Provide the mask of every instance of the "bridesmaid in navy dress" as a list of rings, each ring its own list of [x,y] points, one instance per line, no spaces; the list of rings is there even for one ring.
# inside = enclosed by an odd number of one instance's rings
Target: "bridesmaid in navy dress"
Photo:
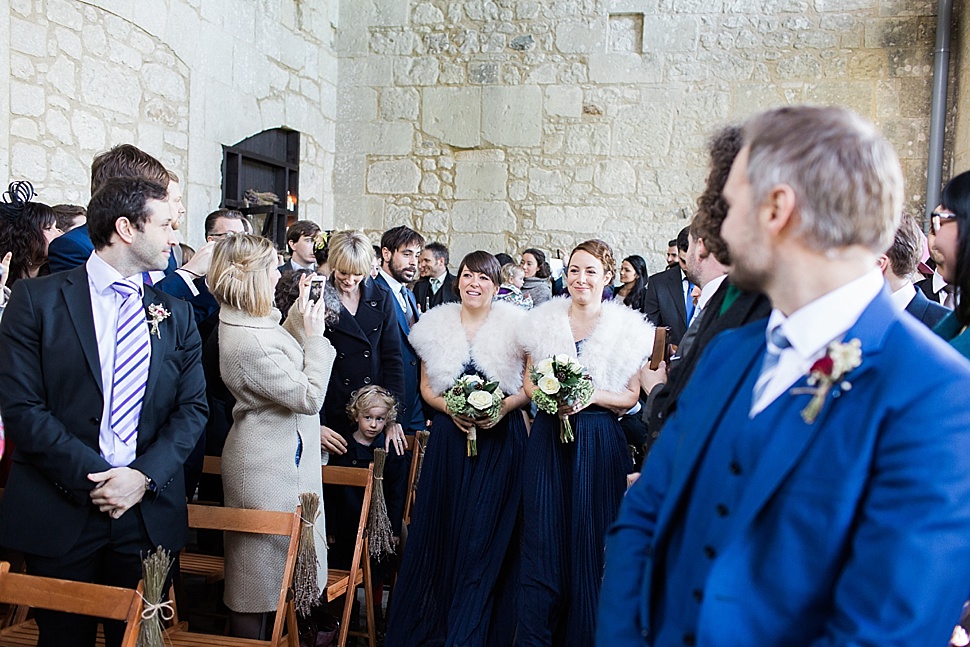
[[[532,427],[527,453],[523,495],[523,531],[517,645],[593,646],[594,624],[604,563],[605,533],[616,517],[633,463],[617,416],[636,405],[639,392],[638,372],[653,346],[653,327],[638,313],[616,302],[602,302],[603,288],[612,281],[615,261],[609,245],[593,239],[574,248],[567,266],[566,283],[570,298],[556,298],[532,310],[521,337],[530,364],[558,354],[571,355],[587,368],[595,388],[591,403],[561,408],[560,415],[569,415],[576,439],[568,444],[560,441],[560,417],[539,412]],[[534,386],[526,377],[525,388],[530,397]]]
[[[387,647],[429,645],[505,647],[512,644],[515,623],[521,514],[521,488],[527,432],[520,407],[528,401],[522,387],[525,358],[517,337],[526,311],[508,303],[492,301],[500,284],[500,266],[492,255],[481,251],[468,254],[460,264],[455,284],[462,303],[445,304],[428,311],[414,327],[408,338],[422,360],[421,395],[438,412],[434,417],[400,574],[389,613],[385,643]],[[448,415],[442,395],[460,375],[473,373],[497,382],[505,397],[498,422],[478,422]],[[467,432],[477,425],[477,457],[466,456]]]

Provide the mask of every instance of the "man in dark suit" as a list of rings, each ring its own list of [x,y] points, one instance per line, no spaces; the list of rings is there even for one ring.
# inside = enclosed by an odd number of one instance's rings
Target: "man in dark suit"
[[[182,194],[176,177],[172,174],[154,157],[130,144],[122,144],[96,156],[92,162],[91,171],[91,191],[92,197],[107,179],[114,177],[139,177],[148,179],[167,187],[166,201],[172,213],[173,229],[177,229],[178,221],[185,211],[181,201]],[[52,241],[48,251],[48,259],[52,273],[69,270],[84,264],[95,249],[86,224],[70,231]],[[176,256],[171,253],[166,265],[155,277],[160,280],[162,273],[169,275],[177,268]],[[146,278],[151,273],[146,271]]]
[[[656,326],[669,328],[668,343],[678,345],[686,331],[693,312],[693,304],[691,293],[694,286],[684,275],[683,268],[689,244],[688,233],[690,228],[684,228],[678,235],[678,247],[680,254],[680,262],[675,266],[653,275],[649,278],[644,301],[644,311],[649,321]]]
[[[689,228],[689,247],[686,259],[687,274],[702,289],[694,319],[680,344],[676,358],[672,358],[667,370],[650,371],[646,366],[641,372],[641,383],[649,395],[644,413],[648,429],[648,448],[656,440],[666,420],[676,409],[678,400],[707,344],[719,333],[767,317],[771,309],[768,299],[761,294],[739,290],[726,276],[732,258],[721,234],[721,226],[729,208],[721,195],[733,162],[742,145],[741,129],[736,126],[728,126],[717,132],[709,142],[710,165],[704,191],[698,199],[698,209]],[[660,385],[650,388],[660,380]]]
[[[286,236],[286,242],[291,258],[278,268],[281,273],[301,269],[307,269],[314,272],[316,268],[316,258],[314,252],[315,239],[321,228],[315,223],[307,220],[301,220],[296,222],[287,229]]]
[[[449,254],[448,248],[440,242],[432,242],[427,244],[418,259],[418,270],[421,277],[414,285],[414,293],[419,309],[422,313],[442,303],[460,302],[459,296],[454,292],[453,285],[455,277],[448,272]]]
[[[970,412],[962,400],[970,385],[970,365],[959,353],[908,315],[895,312],[875,260],[889,246],[904,200],[902,169],[891,145],[871,124],[844,108],[788,106],[754,116],[744,127],[744,146],[734,162],[723,193],[730,207],[720,231],[732,254],[731,278],[742,288],[767,294],[774,308],[768,319],[723,333],[709,344],[636,483],[627,492],[608,540],[595,643],[603,647],[690,645],[741,646],[799,644],[812,645],[943,644],[966,598],[970,567]],[[919,379],[913,379],[914,357],[919,359]]]
[[[905,310],[932,329],[949,313],[949,309],[927,298],[912,282],[912,277],[919,262],[924,243],[924,237],[915,218],[908,213],[904,213],[899,227],[895,233],[892,246],[877,260],[889,287],[894,305],[900,310]]]
[[[16,444],[13,467],[0,507],[0,545],[24,552],[29,573],[134,588],[141,576],[141,557],[159,546],[176,553],[185,543],[187,532],[182,465],[198,439],[206,419],[205,384],[200,361],[200,340],[188,305],[142,284],[141,273],[165,268],[175,242],[164,185],[137,178],[109,178],[88,205],[88,227],[96,250],[80,268],[16,284],[0,326],[0,403],[6,431]],[[79,616],[37,611],[41,645],[94,645],[96,622]],[[107,645],[119,645],[124,626],[109,621],[105,626]]]
[[[418,320],[420,313],[414,294],[406,286],[417,275],[418,259],[425,242],[420,234],[405,226],[398,226],[387,231],[382,235],[381,246],[383,265],[376,281],[394,297],[395,309],[402,339],[401,348],[404,367],[405,394],[398,413],[398,423],[388,427],[387,446],[404,447],[397,441],[403,441],[403,433],[411,434],[424,429],[426,420],[419,391],[420,367],[417,354],[408,340],[411,327]]]

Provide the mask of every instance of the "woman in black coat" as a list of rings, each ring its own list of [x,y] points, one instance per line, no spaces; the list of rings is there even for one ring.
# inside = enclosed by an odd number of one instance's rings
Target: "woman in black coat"
[[[339,454],[346,453],[348,439],[354,430],[346,414],[346,407],[353,392],[369,384],[379,385],[391,392],[400,403],[404,397],[404,376],[400,334],[392,295],[375,283],[369,276],[374,254],[370,241],[361,232],[343,231],[331,235],[329,262],[333,272],[329,280],[342,301],[338,323],[328,326],[325,334],[337,352],[323,408],[320,414],[323,451]]]

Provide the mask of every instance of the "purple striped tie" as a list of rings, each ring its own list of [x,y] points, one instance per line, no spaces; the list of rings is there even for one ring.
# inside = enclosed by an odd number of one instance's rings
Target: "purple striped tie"
[[[117,281],[110,286],[125,299],[121,306],[118,319],[115,360],[111,396],[110,426],[113,432],[127,445],[136,435],[148,376],[150,336],[139,288],[125,281]]]

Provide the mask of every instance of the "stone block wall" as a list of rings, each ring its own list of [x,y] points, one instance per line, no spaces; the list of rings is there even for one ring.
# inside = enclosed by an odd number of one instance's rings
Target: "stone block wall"
[[[970,16],[966,12],[970,9],[967,0],[956,0],[954,4],[954,30],[952,34],[951,53],[951,68],[955,82],[951,83],[948,99],[948,111],[953,118],[947,121],[954,126],[952,153],[952,163],[949,174],[944,172],[943,180],[970,169]]]
[[[174,0],[162,3],[133,0],[11,0],[0,7],[0,103],[9,117],[0,117],[0,176],[4,189],[11,179],[30,179],[45,202],[88,202],[90,161],[98,153],[120,143],[133,143],[154,155],[181,177],[188,214],[183,236],[193,245],[202,244],[204,216],[220,204],[222,148],[269,128],[286,127],[301,131],[300,215],[320,222],[334,210],[330,185],[335,147],[337,58],[331,46],[337,18],[336,0],[321,0],[311,3],[288,0]]]
[[[705,140],[717,127],[778,104],[805,102],[847,105],[878,123],[897,148],[907,179],[907,206],[920,214],[924,197],[936,0],[397,0],[342,1],[336,47],[339,57],[337,152],[334,171],[335,227],[360,226],[372,233],[403,223],[451,246],[453,259],[475,248],[517,253],[525,247],[565,248],[594,235],[610,241],[621,255],[643,253],[652,272],[662,268],[665,245],[688,220],[706,173]]]

